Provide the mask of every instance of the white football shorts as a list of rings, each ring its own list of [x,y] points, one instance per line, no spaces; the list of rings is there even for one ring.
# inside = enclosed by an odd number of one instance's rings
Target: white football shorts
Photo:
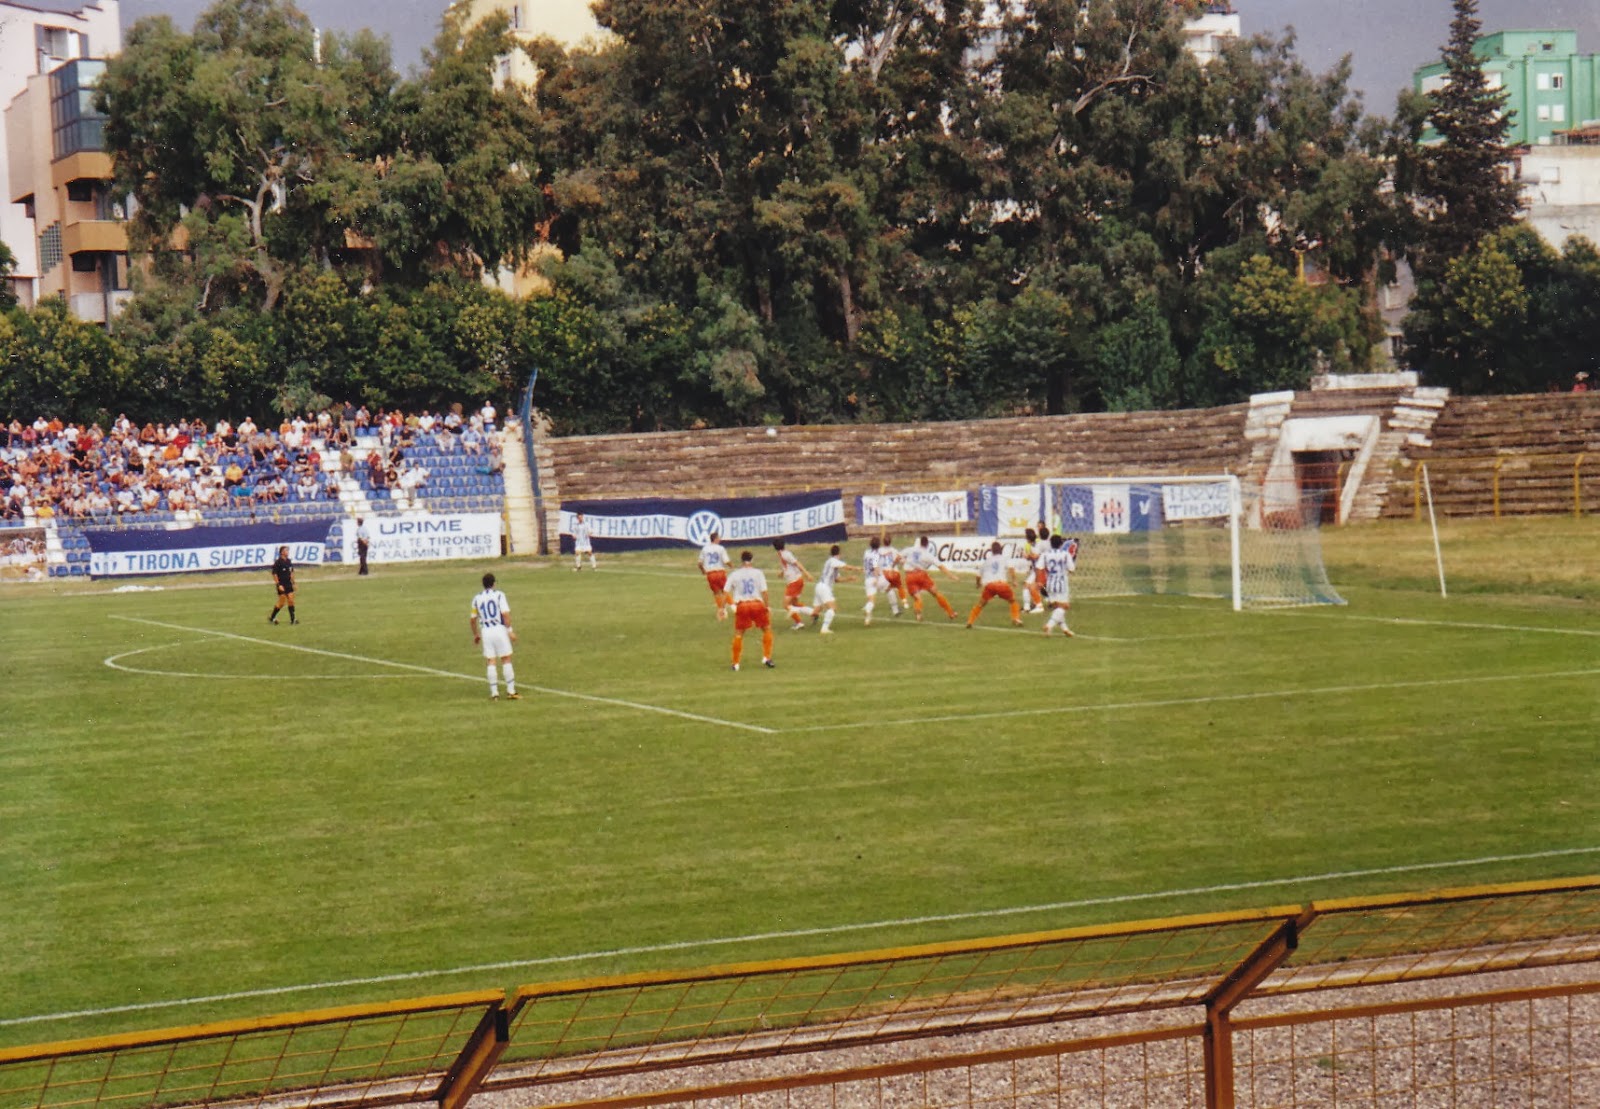
[[[481,629],[481,643],[484,657],[491,660],[511,656],[513,652],[508,629],[502,626],[486,627]]]

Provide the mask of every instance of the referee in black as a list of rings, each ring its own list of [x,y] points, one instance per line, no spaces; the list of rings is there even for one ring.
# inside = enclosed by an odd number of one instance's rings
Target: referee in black
[[[275,604],[269,618],[269,623],[276,625],[278,613],[284,607],[288,608],[290,625],[297,624],[295,605],[295,591],[293,571],[293,565],[289,555],[289,546],[280,546],[277,558],[272,562],[271,571],[275,584],[277,594]]]

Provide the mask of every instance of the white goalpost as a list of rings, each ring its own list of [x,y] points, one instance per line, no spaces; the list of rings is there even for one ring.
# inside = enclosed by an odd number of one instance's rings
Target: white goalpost
[[[1040,484],[1039,507],[1051,529],[1079,539],[1078,569],[1072,580],[1074,593],[1081,596],[1177,595],[1228,599],[1234,609],[1345,603],[1328,580],[1322,557],[1319,533],[1325,493],[1301,491],[1299,487],[1244,487],[1233,474],[1050,478]],[[1009,534],[1019,522],[1016,513],[1001,512],[1002,526]]]

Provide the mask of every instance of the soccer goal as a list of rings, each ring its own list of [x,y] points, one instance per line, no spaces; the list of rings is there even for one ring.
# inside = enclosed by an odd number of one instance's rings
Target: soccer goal
[[[1320,528],[1325,493],[1289,488],[1244,487],[1233,475],[1065,478],[1042,483],[1042,506],[1051,529],[1079,538],[1078,569],[1073,578],[1074,595],[1115,596],[1166,594],[1230,599],[1234,608],[1345,603],[1328,580],[1321,553]]]

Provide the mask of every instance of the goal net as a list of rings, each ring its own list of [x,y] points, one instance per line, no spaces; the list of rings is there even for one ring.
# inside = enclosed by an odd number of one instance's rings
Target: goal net
[[[1040,485],[1040,508],[1051,529],[1078,538],[1080,546],[1072,590],[1079,596],[1117,596],[1165,594],[1229,599],[1234,608],[1345,603],[1329,582],[1322,559],[1320,531],[1325,493],[1273,486],[1245,488],[1231,475],[1049,479]]]

